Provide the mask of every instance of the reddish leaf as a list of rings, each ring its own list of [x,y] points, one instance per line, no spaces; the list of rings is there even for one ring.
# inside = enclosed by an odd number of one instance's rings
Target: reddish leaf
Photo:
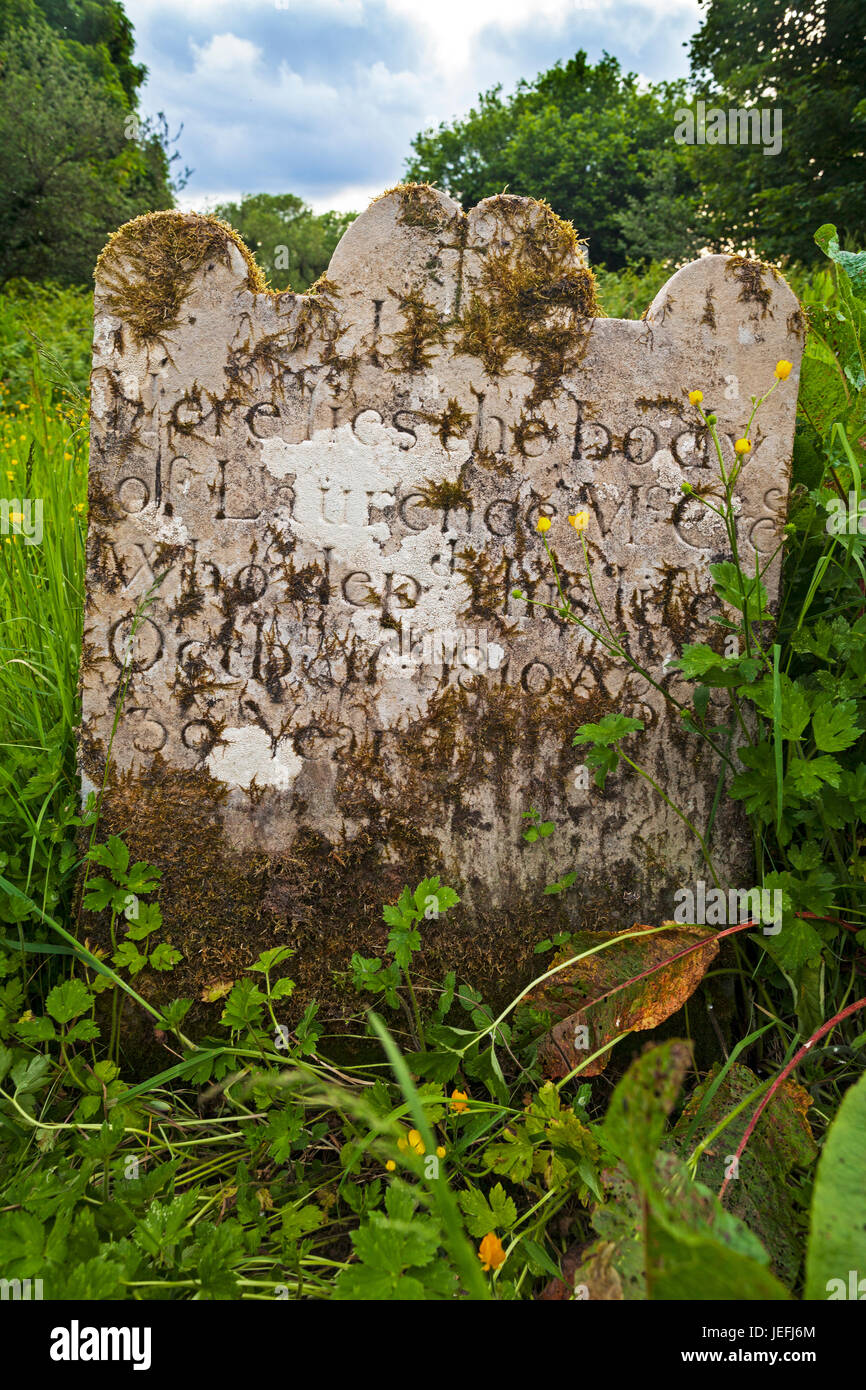
[[[598,946],[602,942],[622,938],[621,943],[574,962],[531,992],[525,1001],[537,1010],[550,1013],[554,1024],[541,1041],[539,1055],[546,1076],[555,1079],[564,1077],[583,1062],[581,1077],[597,1076],[607,1064],[608,1052],[588,1063],[584,1060],[621,1033],[652,1029],[676,1012],[699,984],[719,950],[715,932],[708,928],[667,924],[662,932],[642,925],[618,933],[578,932],[565,952],[558,957],[554,965]],[[634,933],[654,933],[635,937]]]

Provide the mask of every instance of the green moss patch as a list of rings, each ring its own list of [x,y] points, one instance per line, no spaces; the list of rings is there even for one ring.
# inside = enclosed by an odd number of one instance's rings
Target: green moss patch
[[[501,222],[507,236],[486,251],[477,286],[471,292],[460,316],[457,350],[481,360],[488,375],[494,378],[505,373],[511,358],[519,353],[528,360],[534,385],[527,402],[530,409],[554,395],[561,377],[575,368],[583,353],[592,322],[601,312],[592,271],[579,264],[579,243],[573,226],[557,216],[547,204],[502,195],[486,205]]]
[[[124,225],[112,236],[97,261],[95,276],[104,287],[107,307],[128,325],[138,343],[153,343],[178,326],[180,311],[196,273],[209,261],[229,262],[229,243],[236,245],[247,265],[247,287],[254,292],[266,292],[266,280],[248,249],[227,224],[210,217],[171,210],[146,214]]]

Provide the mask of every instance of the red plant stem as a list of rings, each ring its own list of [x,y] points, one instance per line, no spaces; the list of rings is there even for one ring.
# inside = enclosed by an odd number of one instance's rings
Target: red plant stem
[[[735,1168],[760,1118],[773,1096],[798,1064],[808,1053],[811,1047],[840,1022],[866,1006],[866,996],[847,1007],[821,1026],[806,1042],[777,1076],[758,1104],[746,1129],[734,1156],[734,1161],[730,1166]],[[723,1198],[730,1179],[726,1175],[719,1192],[719,1199]]]
[[[821,921],[825,921],[845,927],[847,929],[856,933],[865,928],[838,918],[820,915],[805,911],[795,914],[798,918]]]

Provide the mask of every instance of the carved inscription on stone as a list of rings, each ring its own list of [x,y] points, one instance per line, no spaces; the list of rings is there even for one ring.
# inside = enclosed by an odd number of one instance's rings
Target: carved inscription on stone
[[[672,888],[702,873],[699,845],[646,783],[620,771],[602,792],[585,782],[571,737],[580,724],[617,710],[644,720],[633,754],[701,827],[707,824],[719,767],[673,720],[659,690],[585,629],[614,632],[659,686],[688,697],[667,664],[689,640],[720,641],[708,565],[729,557],[723,525],[681,489],[711,484],[716,464],[687,390],[698,386],[718,420],[728,462],[755,393],[766,390],[779,357],[799,364],[802,332],[795,298],[780,279],[719,255],[677,271],[639,323],[601,319],[578,243],[543,206],[509,196],[488,200],[467,216],[443,194],[409,188],[379,199],[346,232],[324,281],[308,296],[263,293],[232,235],[205,219],[170,212],[124,228],[102,258],[97,283],[92,402],[92,482],[83,686],[82,766],[85,786],[101,786],[120,690],[129,687],[111,749],[112,777],[147,785],[156,767],[200,776],[201,797],[216,797],[227,847],[281,861],[303,833],[335,848],[367,836],[383,866],[438,872],[461,891],[467,912],[518,914],[557,873],[576,867],[580,879],[565,908],[575,923],[615,926],[671,914]],[[740,552],[746,568],[774,556],[784,521],[796,394],[795,378],[763,410],[737,494]],[[712,837],[718,864],[734,882],[749,874],[748,843],[731,805],[723,805]],[[522,844],[523,814],[531,804],[560,827],[535,856]],[[547,516],[562,590],[586,629],[564,622],[550,606],[562,601],[536,523]],[[586,510],[591,587],[580,537],[566,519]],[[147,285],[162,257],[175,279]],[[764,576],[772,598],[778,586],[778,557]]]

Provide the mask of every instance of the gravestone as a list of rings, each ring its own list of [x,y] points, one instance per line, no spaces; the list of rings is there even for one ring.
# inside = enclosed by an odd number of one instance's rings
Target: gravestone
[[[412,184],[381,197],[347,229],[326,274],[307,295],[269,293],[237,236],[214,220],[170,211],[132,221],[111,240],[97,267],[81,764],[84,790],[105,785],[102,828],[124,834],[133,854],[163,868],[162,912],[185,959],[171,988],[188,995],[232,977],[266,945],[292,945],[300,992],[341,1005],[331,972],[384,946],[381,905],[428,874],[439,874],[463,899],[447,919],[423,923],[429,971],[452,965],[489,991],[532,976],[534,943],[565,924],[614,929],[672,917],[675,889],[707,875],[697,841],[648,783],[622,768],[597,789],[570,740],[579,725],[618,710],[645,722],[628,750],[699,826],[707,827],[720,765],[671,713],[656,687],[548,607],[558,596],[537,523],[546,516],[563,588],[578,617],[598,631],[608,622],[658,684],[688,701],[689,692],[667,663],[688,641],[722,642],[708,566],[729,557],[723,527],[681,488],[711,483],[715,462],[687,391],[699,387],[717,419],[729,463],[755,394],[769,387],[778,358],[794,362],[794,374],[763,408],[737,491],[739,544],[746,569],[776,552],[784,523],[803,323],[796,298],[772,270],[739,257],[707,256],[674,273],[640,322],[599,318],[594,282],[572,228],[536,201],[500,195],[468,213],[440,192]],[[751,883],[750,846],[737,807],[722,796],[711,837],[716,864],[728,884]],[[536,845],[523,841],[531,806],[558,829]],[[566,520],[583,510],[595,597],[590,589],[580,535]],[[543,895],[545,885],[572,869],[578,879],[561,899]],[[773,602],[778,589],[778,556],[764,575]]]

